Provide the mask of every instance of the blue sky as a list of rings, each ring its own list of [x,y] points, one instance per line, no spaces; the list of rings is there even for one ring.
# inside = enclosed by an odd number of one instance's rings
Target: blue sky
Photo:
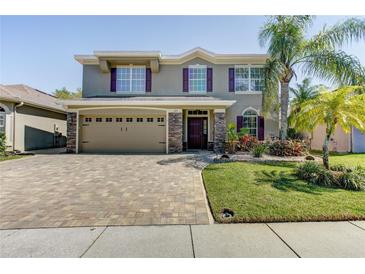
[[[265,53],[265,48],[260,48],[257,37],[260,28],[266,19],[262,16],[1,16],[0,21],[0,83],[5,84],[23,83],[47,92],[52,92],[57,88],[65,87],[71,90],[81,87],[82,77],[82,66],[73,59],[73,54],[91,54],[95,50],[159,50],[164,54],[178,54],[198,46],[214,52],[223,53]],[[344,19],[346,16],[318,16],[309,34],[317,32],[326,24],[330,25]],[[343,48],[347,52],[356,56],[365,64],[364,43],[357,43]]]

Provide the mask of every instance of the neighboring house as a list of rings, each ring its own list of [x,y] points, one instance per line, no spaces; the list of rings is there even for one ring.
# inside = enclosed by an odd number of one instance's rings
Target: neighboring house
[[[25,85],[0,85],[0,132],[5,132],[8,149],[13,150],[23,151],[66,146],[66,113],[63,107],[55,97]]]
[[[344,132],[341,127],[336,127],[335,132],[330,140],[329,147],[330,151],[337,152],[344,152],[365,153],[365,134],[361,133],[358,129],[352,128],[351,132],[347,133]],[[313,132],[310,139],[311,149],[316,150],[322,150],[322,146],[324,141],[325,133],[325,126],[318,126]]]
[[[83,65],[82,96],[81,100],[63,101],[68,113],[68,143],[67,147],[69,152],[90,152],[94,153],[105,152],[111,153],[120,152],[167,153],[180,152],[186,149],[206,149],[222,152],[224,148],[227,124],[231,122],[236,123],[238,131],[241,127],[249,128],[250,134],[257,136],[260,140],[278,136],[278,119],[270,115],[264,118],[261,113],[262,109],[262,92],[264,85],[264,65],[269,55],[261,54],[216,54],[200,48],[196,48],[180,55],[163,55],[159,52],[151,51],[95,51],[93,55],[76,55],[75,59]]]

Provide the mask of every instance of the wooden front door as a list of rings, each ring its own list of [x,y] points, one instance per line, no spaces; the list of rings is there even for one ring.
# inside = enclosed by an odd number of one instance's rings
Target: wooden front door
[[[207,149],[207,143],[208,127],[207,118],[205,117],[188,117],[188,149]]]

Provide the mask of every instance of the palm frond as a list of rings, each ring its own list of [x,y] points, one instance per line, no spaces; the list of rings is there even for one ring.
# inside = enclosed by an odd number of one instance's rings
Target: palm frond
[[[293,116],[290,121],[292,126],[299,130],[312,130],[322,124],[331,125],[327,128],[334,128],[337,123],[345,132],[350,131],[353,126],[365,132],[365,94],[359,94],[358,90],[363,87],[355,86],[344,86],[332,92],[326,91],[322,92],[316,97],[304,102],[300,106],[300,112]]]
[[[316,50],[309,53],[303,61],[301,62],[303,67],[304,73],[312,76],[316,76],[329,81],[332,83],[343,85],[352,85],[361,84],[365,83],[365,70],[362,66],[360,62],[355,56],[349,55],[342,51],[328,50]]]
[[[340,47],[347,43],[355,41],[359,41],[365,39],[365,19],[355,18],[350,18],[341,23],[335,25],[327,28],[326,26],[317,34],[312,37],[308,42],[308,47],[312,47],[314,49],[333,49],[336,47]]]
[[[278,60],[274,58],[270,58],[266,61],[265,68],[265,85],[263,95],[263,111],[265,115],[271,110],[275,109],[278,104],[278,98],[279,82],[282,74],[286,67]]]
[[[319,86],[317,85],[313,85],[311,84],[311,80],[310,78],[307,78],[303,79],[302,83],[297,83],[295,88],[290,87],[290,91],[293,96],[294,94],[292,102],[299,102],[299,103],[312,98],[316,96],[317,95],[319,90]]]
[[[305,40],[305,33],[307,28],[312,22],[312,16],[271,16],[262,28],[259,34],[259,42],[262,47],[269,43],[268,52],[271,56],[280,60],[280,61],[288,66],[290,65],[297,55]]]

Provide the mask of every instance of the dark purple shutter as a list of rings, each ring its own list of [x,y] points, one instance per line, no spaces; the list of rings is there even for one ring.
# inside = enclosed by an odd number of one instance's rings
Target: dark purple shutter
[[[234,92],[235,90],[235,73],[234,68],[229,68],[229,92]]]
[[[236,119],[236,126],[237,132],[239,132],[243,126],[243,116],[241,115],[242,116],[237,116]]]
[[[264,140],[264,117],[262,116],[258,116],[258,138],[261,142],[262,141]]]
[[[212,92],[213,82],[213,73],[212,68],[207,68],[207,92]]]
[[[146,92],[151,92],[152,81],[151,68],[146,68]]]
[[[188,92],[189,90],[189,72],[188,68],[183,68],[183,92]]]
[[[110,91],[112,92],[116,92],[116,75],[117,69],[115,68],[111,68],[111,78]]]

